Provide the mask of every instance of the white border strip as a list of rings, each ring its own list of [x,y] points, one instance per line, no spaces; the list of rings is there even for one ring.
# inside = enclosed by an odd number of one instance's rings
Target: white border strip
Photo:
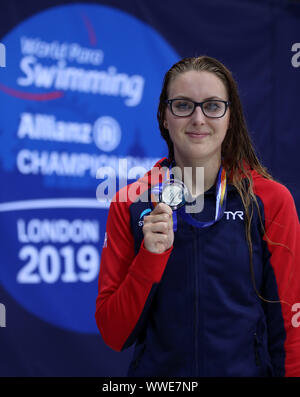
[[[97,201],[97,199],[93,199],[71,198],[73,199],[65,198],[61,198],[57,199],[42,199],[21,201],[17,201],[2,203],[0,205],[0,212],[16,211],[25,210],[45,209],[56,208],[93,208],[98,209],[109,208],[110,202],[108,201]]]

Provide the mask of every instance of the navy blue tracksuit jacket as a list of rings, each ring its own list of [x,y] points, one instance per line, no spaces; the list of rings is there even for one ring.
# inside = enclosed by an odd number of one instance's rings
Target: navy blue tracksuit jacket
[[[118,192],[111,204],[106,227],[107,241],[102,253],[99,280],[99,289],[96,305],[96,322],[104,340],[112,349],[120,351],[135,343],[134,355],[128,372],[129,376],[219,377],[300,376],[300,318],[297,314],[297,304],[300,300],[300,232],[299,222],[293,199],[289,191],[281,184],[264,178],[252,170],[254,192],[259,204],[264,230],[262,230],[255,204],[251,233],[253,248],[253,274],[250,267],[249,251],[245,235],[244,210],[240,197],[234,186],[228,185],[226,210],[223,217],[213,225],[202,229],[191,226],[178,216],[178,226],[175,234],[173,247],[161,254],[150,253],[143,245],[143,219],[140,214],[152,204],[139,199],[149,193],[148,175]],[[206,221],[215,218],[215,186],[205,193],[203,211],[196,215],[199,220]],[[259,298],[254,288],[254,280],[257,289],[263,298],[278,303],[268,303]],[[168,159],[161,159],[155,167],[168,166]]]

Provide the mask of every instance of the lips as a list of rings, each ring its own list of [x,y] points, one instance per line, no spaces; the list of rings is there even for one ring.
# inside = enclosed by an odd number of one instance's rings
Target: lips
[[[210,135],[210,133],[202,132],[196,132],[192,131],[194,132],[186,132],[187,135],[192,138],[196,138],[200,139]]]

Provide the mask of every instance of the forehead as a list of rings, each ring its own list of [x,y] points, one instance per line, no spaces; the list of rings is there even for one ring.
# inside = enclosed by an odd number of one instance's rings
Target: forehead
[[[188,97],[192,99],[200,101],[207,98],[215,96],[226,99],[227,97],[227,91],[225,86],[221,79],[213,73],[205,71],[194,71],[190,71],[184,72],[176,76],[174,79],[170,81],[168,89],[169,99],[178,96],[183,96]]]

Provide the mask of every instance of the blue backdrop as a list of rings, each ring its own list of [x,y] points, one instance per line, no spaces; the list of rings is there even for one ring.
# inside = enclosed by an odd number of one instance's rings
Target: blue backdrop
[[[6,67],[0,67],[0,176],[1,180],[0,205],[0,333],[1,347],[0,376],[124,376],[132,351],[115,353],[103,343],[94,321],[97,280],[109,201],[96,199],[96,189],[104,175],[96,174],[99,167],[108,167],[122,182],[131,174],[129,179],[133,179],[151,167],[156,160],[167,154],[167,149],[160,136],[156,120],[156,112],[163,75],[168,68],[182,57],[205,54],[220,59],[232,72],[237,81],[249,129],[260,159],[278,181],[286,185],[294,196],[298,212],[300,208],[300,166],[297,158],[300,146],[298,98],[300,83],[300,4],[296,1],[214,0],[210,1],[144,0],[115,0],[80,2],[48,0],[38,1],[32,0],[22,1],[12,0],[1,5],[0,22],[0,40],[6,47]]]

